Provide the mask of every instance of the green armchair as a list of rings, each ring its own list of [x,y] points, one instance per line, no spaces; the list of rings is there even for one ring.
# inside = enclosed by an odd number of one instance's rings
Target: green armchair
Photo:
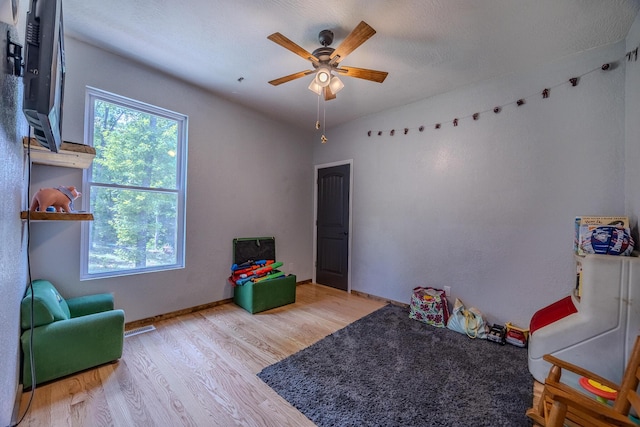
[[[44,280],[36,280],[32,282],[33,292],[33,356],[35,368],[35,380],[38,384],[119,359],[122,355],[124,332],[124,311],[114,309],[112,294],[101,294],[86,296],[64,300],[51,282]],[[23,385],[25,389],[30,388],[32,384],[30,353],[31,345],[30,328],[31,322],[32,292],[29,288],[21,303],[21,325],[22,331],[21,340],[23,359]]]

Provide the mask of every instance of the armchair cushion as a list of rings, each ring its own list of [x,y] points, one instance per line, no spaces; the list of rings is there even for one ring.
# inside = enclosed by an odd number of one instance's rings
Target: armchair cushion
[[[33,338],[33,352],[37,384],[61,377],[119,359],[122,355],[124,334],[124,310],[111,310],[51,323],[34,329]],[[21,337],[21,342],[24,356],[23,369],[23,384],[25,388],[31,387],[32,382],[29,356],[30,348],[30,330],[25,330]]]
[[[37,279],[32,282],[33,294],[33,315],[34,327],[45,325],[58,320],[65,320],[70,318],[70,311],[66,301],[62,297],[54,286],[49,281]],[[31,296],[32,291],[30,287],[21,303],[21,326],[23,330],[29,328],[31,323],[31,305],[32,301]]]

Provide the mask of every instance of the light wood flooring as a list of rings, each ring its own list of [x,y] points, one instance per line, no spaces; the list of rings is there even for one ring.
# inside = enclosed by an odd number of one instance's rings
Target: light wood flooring
[[[255,376],[262,369],[302,349],[383,306],[385,302],[314,284],[298,285],[296,303],[253,315],[231,303],[157,322],[153,331],[125,338],[123,357],[118,362],[93,369],[40,386],[36,390],[31,407],[21,426],[276,426],[311,426],[315,425]],[[29,399],[29,390],[22,395],[20,412],[22,416]]]

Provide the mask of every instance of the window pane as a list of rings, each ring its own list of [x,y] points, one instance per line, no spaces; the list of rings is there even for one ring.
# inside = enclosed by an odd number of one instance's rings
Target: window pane
[[[90,223],[90,237],[88,274],[93,274],[105,272],[119,272],[130,270],[168,266],[177,264],[176,246],[178,229],[177,220],[178,195],[174,193],[122,189],[96,186],[92,186],[90,200],[95,220]]]
[[[96,157],[84,174],[83,207],[93,213],[94,221],[82,223],[83,245],[81,264],[81,280],[116,276],[185,267],[184,237],[185,217],[187,133],[188,118],[184,115],[93,88],[87,88],[86,123],[93,124],[85,129],[85,138],[96,148]]]
[[[122,106],[96,98],[94,105],[94,115],[93,144],[96,149],[96,155],[92,167],[92,181],[96,182],[138,187],[176,189],[177,183],[178,121]]]

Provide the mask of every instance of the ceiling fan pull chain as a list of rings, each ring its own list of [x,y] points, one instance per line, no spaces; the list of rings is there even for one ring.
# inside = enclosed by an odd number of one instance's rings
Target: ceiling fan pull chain
[[[315,126],[316,130],[319,130],[320,128],[319,114],[320,104],[320,95],[318,95],[317,110],[317,118]]]
[[[326,102],[327,101],[323,102],[323,133],[321,136],[321,143],[323,143],[323,144],[327,142],[327,139],[325,135],[326,131]]]

